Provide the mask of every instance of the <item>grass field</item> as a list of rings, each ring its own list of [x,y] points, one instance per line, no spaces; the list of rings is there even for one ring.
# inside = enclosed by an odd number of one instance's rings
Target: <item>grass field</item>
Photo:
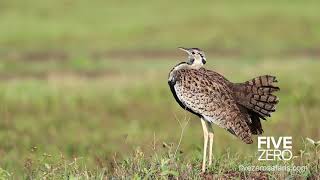
[[[248,54],[291,52],[301,51],[314,52],[318,47],[318,43],[320,39],[319,24],[318,1],[312,0],[307,2],[299,0],[295,1],[277,1],[257,2],[253,0],[244,2],[232,1],[211,1],[207,0],[200,3],[196,3],[190,0],[186,1],[164,2],[151,2],[143,1],[139,2],[127,1],[120,3],[114,0],[107,1],[97,0],[93,2],[82,0],[77,1],[65,0],[54,1],[46,0],[34,0],[30,2],[13,1],[1,1],[1,13],[0,20],[4,28],[0,28],[0,43],[4,52],[14,49],[23,50],[37,50],[41,49],[45,51],[65,49],[69,52],[73,49],[77,55],[80,50],[86,51],[123,50],[131,51],[136,50],[172,50],[172,47],[178,47],[182,45],[189,47],[202,47],[208,50],[216,50],[224,52],[244,52]]]
[[[163,143],[178,145],[181,129],[177,117],[183,122],[185,118],[191,118],[185,132],[180,149],[183,153],[182,157],[186,159],[201,158],[202,140],[202,133],[199,119],[182,111],[172,97],[166,81],[168,70],[175,62],[171,60],[135,60],[131,61],[119,60],[103,60],[92,63],[101,65],[97,67],[88,65],[79,70],[76,66],[68,67],[62,72],[57,73],[55,69],[61,64],[53,65],[47,62],[30,62],[23,73],[16,68],[16,73],[3,79],[1,85],[1,128],[1,151],[2,157],[1,166],[10,172],[19,174],[25,172],[26,164],[31,163],[30,168],[38,168],[44,164],[36,164],[41,159],[45,158],[44,162],[48,163],[61,155],[68,160],[79,157],[87,169],[109,167],[115,158],[120,161],[124,158],[129,158],[138,147],[149,156],[153,155],[154,149],[160,153],[166,149],[161,150]],[[278,110],[270,120],[263,123],[265,135],[278,136],[292,135],[294,139],[294,151],[296,156],[304,148],[303,139],[307,137],[315,138],[319,137],[319,114],[318,110],[320,97],[317,92],[317,75],[320,65],[320,61],[309,59],[294,59],[286,60],[268,59],[259,61],[253,60],[216,59],[212,58],[208,63],[209,67],[222,73],[234,81],[239,82],[259,74],[267,74],[274,72],[278,77],[281,89],[279,96],[281,100]],[[214,144],[214,153],[217,158],[224,154],[227,150],[242,157],[252,156],[256,153],[257,145],[245,145],[223,130],[215,127],[216,137]],[[91,77],[87,74],[101,72]],[[85,60],[74,60],[80,64]],[[299,69],[302,73],[291,73]],[[46,71],[46,75],[37,75]],[[41,175],[41,171],[35,174]]]
[[[207,1],[196,3],[192,1],[163,3],[157,2],[128,2],[120,4],[116,1],[97,1],[93,2],[64,0],[54,1],[30,1],[29,2],[9,1],[0,1],[0,21],[4,28],[0,28],[0,179],[37,179],[46,178],[50,179],[129,178],[216,178],[236,177],[241,178],[266,176],[271,179],[284,178],[320,178],[320,162],[318,150],[305,140],[306,136],[319,141],[320,133],[319,110],[320,106],[319,83],[320,55],[319,51],[320,31],[318,8],[320,4],[316,1],[280,1],[269,2],[246,1],[215,2]],[[269,164],[306,165],[309,170],[299,174],[284,172],[239,172],[239,165],[264,165],[269,163],[257,162],[257,144],[246,145],[225,131],[215,126],[214,154],[215,161],[206,174],[199,175],[202,155],[202,132],[200,123],[198,118],[182,110],[175,101],[167,84],[168,73],[174,65],[185,59],[185,55],[177,50],[177,46],[198,47],[206,50],[208,62],[206,66],[223,74],[232,82],[241,82],[262,74],[272,74],[277,76],[281,90],[278,94],[280,102],[276,113],[263,124],[265,135],[274,136],[293,136],[294,159],[289,162],[271,162]],[[180,146],[181,127],[179,121],[187,123]]]

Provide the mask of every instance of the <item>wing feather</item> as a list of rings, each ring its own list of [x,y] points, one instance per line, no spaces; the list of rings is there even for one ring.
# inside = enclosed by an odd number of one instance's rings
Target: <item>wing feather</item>
[[[221,75],[212,71],[207,70],[201,67],[199,70],[193,69],[181,69],[175,72],[174,83],[171,84],[171,89],[176,97],[176,100],[192,113],[202,117],[206,120],[228,130],[228,131],[233,133],[242,140],[247,143],[252,143],[251,133],[246,121],[248,121],[248,115],[241,112],[235,100],[232,95],[232,92],[229,85],[230,82]]]

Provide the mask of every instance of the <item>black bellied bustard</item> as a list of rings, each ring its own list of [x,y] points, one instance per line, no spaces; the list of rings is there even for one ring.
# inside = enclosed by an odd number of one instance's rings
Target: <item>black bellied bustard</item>
[[[276,77],[268,75],[260,76],[243,83],[233,83],[229,81],[223,76],[216,72],[204,68],[203,66],[206,62],[204,52],[197,48],[178,48],[188,53],[189,57],[187,62],[182,62],[178,64],[170,71],[169,76],[168,83],[173,94],[176,100],[182,108],[200,117],[202,125],[204,137],[202,172],[206,170],[206,162],[207,146],[209,141],[209,166],[212,162],[212,149],[214,133],[211,125],[213,123],[227,130],[231,133],[239,138],[244,142],[248,144],[253,143],[252,134],[257,135],[261,134],[263,131],[260,120],[261,119],[265,120],[265,117],[270,117],[271,113],[275,111],[276,104],[278,103],[278,98],[271,93],[279,90],[279,87],[273,85],[277,82]]]

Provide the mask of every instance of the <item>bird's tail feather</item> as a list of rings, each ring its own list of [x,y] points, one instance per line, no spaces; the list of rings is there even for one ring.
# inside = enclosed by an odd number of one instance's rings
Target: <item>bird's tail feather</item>
[[[272,112],[274,112],[276,108],[276,104],[279,102],[279,98],[276,96],[272,94],[272,93],[280,90],[281,89],[274,84],[277,83],[276,76],[264,75],[264,76],[260,76],[248,81],[241,83],[233,84],[234,86],[234,94],[236,99],[238,103],[260,115],[264,120],[264,117],[270,117]]]

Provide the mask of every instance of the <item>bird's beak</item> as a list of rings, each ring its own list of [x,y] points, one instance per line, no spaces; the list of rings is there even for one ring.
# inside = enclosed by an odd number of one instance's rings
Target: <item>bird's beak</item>
[[[188,53],[189,55],[190,53],[190,52],[188,48],[179,47],[177,48]]]

